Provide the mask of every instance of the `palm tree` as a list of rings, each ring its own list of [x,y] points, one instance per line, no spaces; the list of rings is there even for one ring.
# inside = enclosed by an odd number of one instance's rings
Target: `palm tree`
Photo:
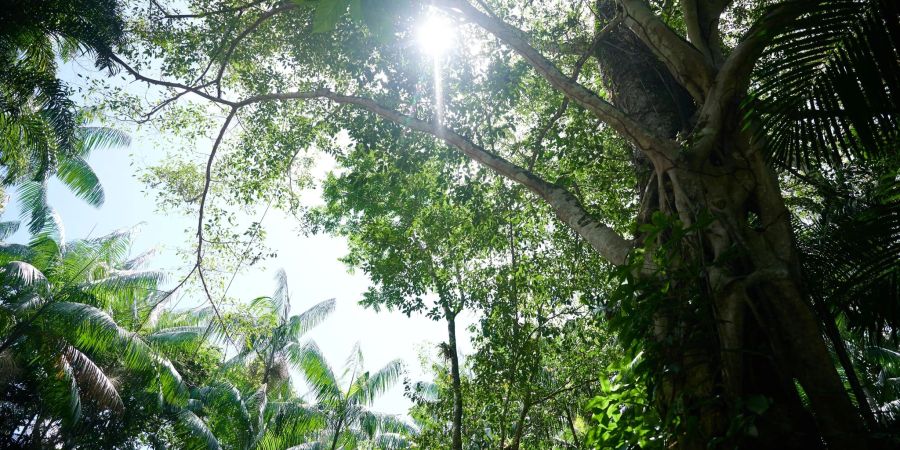
[[[411,427],[394,416],[377,413],[368,409],[374,402],[376,398],[383,394],[398,381],[402,368],[401,360],[393,360],[373,374],[363,369],[363,355],[357,344],[346,364],[342,378],[349,379],[350,383],[346,390],[341,389],[339,380],[315,344],[310,344],[305,348],[300,366],[307,382],[316,398],[318,409],[325,415],[327,428],[318,442],[306,444],[303,449],[340,449],[374,448],[382,449],[405,448],[409,446],[406,436],[413,431]]]
[[[79,54],[91,54],[99,68],[112,69],[111,59],[116,48],[124,43],[125,27],[116,0],[44,0],[39,2],[18,0],[6,3],[0,17],[0,64],[4,69],[0,74],[0,164],[4,169],[2,184],[9,185],[18,180],[29,179],[40,182],[46,179],[64,159],[76,157],[79,152],[79,141],[84,141],[79,113],[71,99],[68,87],[57,78],[56,55],[69,59]]]
[[[787,189],[800,193],[791,200],[795,216],[795,234],[801,255],[804,283],[845,380],[870,431],[897,424],[895,415],[884,412],[896,403],[900,391],[884,383],[896,370],[893,354],[899,343],[896,329],[900,326],[900,201],[900,183],[897,151],[900,140],[897,118],[900,113],[897,45],[899,15],[896,2],[877,0],[831,0],[809,7],[792,28],[775,38],[754,71],[754,92],[745,102],[746,124],[765,143],[771,163],[788,182]]]
[[[127,145],[130,139],[122,132],[106,127],[87,126],[91,119],[89,111],[79,109],[70,98],[70,90],[57,76],[56,55],[68,59],[81,54],[91,53],[98,67],[111,69],[110,60],[115,48],[124,42],[124,26],[116,0],[85,0],[71,1],[49,0],[38,2],[15,0],[5,5],[0,17],[0,64],[4,69],[0,74],[0,172],[0,187],[18,186],[23,218],[27,218],[30,231],[36,233],[52,221],[53,213],[47,204],[46,189],[49,180],[55,177],[95,208],[103,204],[104,193],[97,177],[85,160],[91,151],[107,147]]]
[[[831,340],[844,376],[855,396],[861,412],[873,428],[898,424],[897,415],[884,409],[896,405],[899,391],[884,381],[896,373],[896,348],[900,343],[897,328],[900,323],[900,248],[900,183],[897,178],[897,157],[884,161],[860,160],[833,181],[820,176],[811,180],[816,193],[822,198],[821,205],[812,205],[812,220],[798,225],[798,241],[804,255],[803,268],[811,296],[823,321],[825,330]]]
[[[245,333],[242,337],[242,346],[237,354],[224,364],[224,368],[228,369],[238,366],[246,367],[258,364],[260,372],[260,388],[268,397],[273,395],[278,398],[291,398],[289,370],[290,365],[297,366],[301,361],[304,347],[300,340],[306,333],[325,319],[334,309],[335,303],[334,299],[325,300],[313,306],[300,314],[290,315],[291,299],[286,273],[280,269],[276,275],[277,286],[273,295],[255,298],[249,305],[249,310],[252,320],[260,322],[256,328]]]
[[[46,166],[36,161],[31,161],[19,176],[4,182],[5,186],[16,187],[22,218],[27,220],[29,231],[35,234],[46,226],[55,223],[55,213],[48,203],[47,194],[48,182],[54,177],[64,184],[70,191],[93,207],[101,207],[105,200],[105,193],[97,175],[86,161],[92,151],[129,145],[130,139],[127,134],[109,127],[87,126],[82,122],[75,131],[70,151],[63,152],[55,150],[47,150],[55,153],[49,157],[54,163],[50,166]],[[6,154],[7,148],[3,146],[0,150]],[[25,145],[20,140],[18,145]]]
[[[119,377],[127,374],[141,382],[144,389],[154,393],[167,405],[184,405],[189,393],[178,371],[155,349],[156,345],[118,324],[114,318],[131,309],[135,300],[155,290],[162,277],[159,272],[121,269],[129,263],[124,259],[130,245],[130,232],[118,232],[99,238],[64,243],[54,228],[37,233],[27,245],[0,243],[0,363],[3,368],[0,381],[0,392],[7,408],[12,408],[14,423],[6,423],[4,428],[10,431],[0,437],[8,442],[27,439],[36,444],[63,445],[82,415],[83,405],[88,404],[99,414],[117,415],[127,407],[119,390]]]
[[[180,413],[178,425],[197,447],[214,449],[222,447],[244,450],[281,450],[309,442],[324,425],[324,419],[320,413],[306,404],[302,399],[296,397],[276,399],[267,398],[265,389],[260,389],[243,392],[227,381],[218,381],[193,391],[189,407]]]
[[[331,299],[318,303],[301,314],[290,315],[291,297],[285,271],[279,270],[276,276],[277,287],[273,295],[256,298],[248,304],[246,314],[234,313],[226,314],[228,328],[238,333],[239,351],[223,364],[217,381],[193,391],[189,407],[179,413],[179,426],[183,434],[196,445],[208,448],[218,448],[222,446],[244,450],[282,449],[307,443],[324,424],[321,414],[310,407],[292,392],[289,369],[299,363],[304,347],[300,340],[309,330],[323,321],[334,309],[335,301]],[[181,333],[197,333],[206,327],[189,326],[170,328],[165,338],[177,342]],[[224,335],[225,324],[209,321],[210,332]],[[230,374],[245,381],[240,387],[228,380]],[[208,308],[197,313],[210,320]]]

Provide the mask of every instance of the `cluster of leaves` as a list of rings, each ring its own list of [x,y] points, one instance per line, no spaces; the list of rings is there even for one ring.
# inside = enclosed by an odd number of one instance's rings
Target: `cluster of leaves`
[[[364,304],[450,321],[464,308],[478,313],[476,353],[459,381],[443,361],[436,365],[436,385],[416,394],[415,417],[423,423],[422,446],[434,445],[447,431],[455,396],[464,398],[465,441],[473,446],[570,445],[587,436],[592,445],[662,445],[658,427],[688,431],[698,405],[680,405],[660,418],[640,408],[663,394],[663,378],[681,376],[683,369],[658,355],[715,335],[715,324],[697,318],[710,317],[702,274],[716,263],[676,265],[676,261],[699,261],[689,255],[703,220],[686,229],[673,217],[654,213],[640,229],[629,228],[640,205],[629,148],[581,109],[569,104],[506,46],[471,25],[460,25],[461,32],[481,46],[459,45],[444,56],[454,64],[435,64],[441,79],[408,52],[415,16],[426,12],[424,4],[414,4],[403,14],[385,14],[397,28],[386,42],[383,25],[373,20],[384,1],[322,1],[310,2],[263,2],[235,10],[232,2],[196,2],[190,6],[203,20],[174,23],[151,4],[150,21],[140,21],[135,34],[148,44],[129,54],[139,60],[160,62],[166,77],[216,83],[217,90],[248,96],[327,87],[369,98],[423,120],[437,117],[479,145],[572,191],[589,211],[601,214],[615,230],[642,236],[649,246],[633,256],[634,264],[615,277],[543,208],[521,192],[440,145],[355,110],[334,110],[318,102],[272,102],[239,111],[242,129],[211,168],[221,183],[212,194],[243,204],[293,193],[294,157],[316,146],[333,154],[342,167],[325,182],[326,207],[306,217],[313,225],[348,236],[351,246],[346,262],[367,272],[375,283]],[[786,178],[827,199],[838,198],[807,179],[820,167],[828,184],[837,181],[832,174],[852,172],[840,164],[892,152],[896,139],[896,59],[894,7],[890,2],[835,0],[800,17],[795,28],[777,38],[753,78],[754,95],[745,104],[749,125],[771,140],[770,153]],[[862,358],[896,330],[894,293],[896,289],[896,194],[857,193],[864,182],[855,181],[843,219],[821,208],[792,207],[815,226],[803,232],[807,282],[838,320],[838,340],[850,340],[871,387],[889,386],[897,367],[888,359]],[[580,56],[552,44],[584,41],[590,35],[578,8],[547,7],[546,3],[497,1],[490,12],[521,28],[564,69],[573,69]],[[610,373],[597,337],[609,333],[610,325],[629,354],[647,351],[628,382],[618,367]],[[196,202],[196,171],[177,164],[153,174],[179,198]],[[736,407],[734,434],[753,433],[753,418],[767,408],[768,401],[752,397]],[[724,39],[733,39],[750,18],[764,14],[769,2],[738,1],[728,14],[735,24]],[[339,412],[331,444],[357,442],[340,434],[341,423],[361,416],[328,387],[325,395]],[[687,329],[659,340],[651,334],[655,313],[675,306],[673,317]],[[653,2],[673,29],[685,28],[674,2]],[[587,65],[582,73],[586,85],[601,93],[602,73]],[[248,333],[248,350],[280,340]],[[656,270],[650,277],[633,278],[634,272],[649,261]],[[534,403],[563,388],[565,401]],[[887,411],[894,398],[886,387],[878,409]],[[845,260],[835,254],[852,249],[868,252]],[[328,371],[318,370],[322,386],[333,386]],[[257,362],[258,373],[267,378],[274,367]],[[866,236],[865,242],[835,242],[848,236]],[[287,14],[267,15],[270,10],[295,7]],[[272,360],[297,358],[287,349]],[[592,416],[595,424],[585,435],[583,423]],[[868,60],[878,60],[875,72],[865,70]],[[443,102],[434,100],[438,92],[451,92]],[[879,172],[895,183],[896,171]],[[850,290],[853,280],[872,284]],[[882,356],[894,350],[878,345]]]
[[[414,429],[396,418],[367,410],[374,400],[398,381],[401,367],[399,360],[372,374],[363,370],[360,350],[354,350],[347,392],[314,344],[299,339],[333,310],[334,301],[325,301],[300,314],[291,316],[285,273],[279,272],[278,288],[272,297],[261,297],[224,315],[224,321],[216,321],[212,307],[173,310],[165,307],[171,292],[161,290],[162,274],[141,268],[148,257],[125,259],[130,246],[130,233],[122,232],[99,238],[65,243],[50,231],[36,234],[28,245],[0,243],[1,288],[0,295],[0,361],[4,370],[0,392],[0,416],[5,430],[0,439],[5,447],[54,446],[152,447],[261,449],[308,448],[354,448],[367,444],[377,448],[403,448]],[[289,370],[300,369],[316,396],[310,404],[293,390]],[[226,360],[228,339],[239,339],[240,349]]]
[[[11,446],[32,442],[36,445],[76,445],[83,438],[79,433],[86,426],[97,431],[96,441],[117,445],[124,439],[144,439],[148,437],[147,422],[165,422],[167,409],[185,407],[189,400],[189,388],[176,365],[202,376],[215,362],[216,354],[208,350],[192,359],[192,344],[201,335],[196,326],[201,317],[190,312],[176,313],[156,309],[162,273],[140,268],[145,258],[125,259],[130,246],[130,233],[121,232],[89,240],[64,242],[54,230],[37,233],[27,245],[2,243],[2,341],[0,353],[4,364],[3,396],[4,442]],[[127,405],[143,405],[134,412]]]

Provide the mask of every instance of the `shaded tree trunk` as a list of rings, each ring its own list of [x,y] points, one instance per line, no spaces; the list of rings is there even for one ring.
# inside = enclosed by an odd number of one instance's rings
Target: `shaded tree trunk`
[[[685,141],[688,147],[682,158],[662,164],[647,158],[648,149],[636,149],[634,161],[643,206],[638,216],[638,224],[649,223],[655,211],[677,219],[686,227],[699,223],[705,215],[711,218],[683,239],[680,251],[671,254],[666,276],[645,269],[640,279],[669,283],[668,304],[655,312],[651,334],[660,364],[656,402],[663,416],[668,413],[699,418],[696,425],[675,430],[678,449],[705,449],[714,437],[744,448],[820,448],[822,435],[832,448],[861,448],[862,423],[840,381],[824,341],[820,325],[804,293],[788,210],[783,203],[776,177],[740,126],[739,99],[731,99],[719,113],[725,130],[709,150],[689,147],[695,142],[697,108],[690,94],[678,83],[639,38],[623,26],[609,36],[596,51],[604,82],[617,106],[661,136]],[[753,401],[757,416],[750,432],[727,436],[736,412],[748,404]],[[657,249],[672,235],[664,233],[649,243],[643,234],[637,240],[650,249]],[[680,270],[687,272],[696,267],[694,279],[663,279]],[[801,386],[811,404],[814,415],[803,407],[795,384]]]
[[[523,402],[516,425],[516,429],[511,444],[505,450],[519,450],[521,444],[521,440],[524,432],[525,422],[528,413],[532,405],[530,398],[526,396]]]
[[[447,356],[450,359],[453,399],[451,441],[451,450],[462,450],[462,441],[461,432],[463,409],[459,363],[456,333],[456,325],[455,320],[457,313],[449,311],[449,308],[445,308],[445,317],[447,322],[448,336]]]

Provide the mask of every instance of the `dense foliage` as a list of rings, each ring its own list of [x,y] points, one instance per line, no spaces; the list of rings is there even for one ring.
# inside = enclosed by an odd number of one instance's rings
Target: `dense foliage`
[[[0,16],[0,55],[11,69],[0,76],[0,122],[3,187],[16,187],[31,234],[30,242],[0,244],[0,418],[9,447],[317,449],[387,448],[520,449],[892,448],[900,442],[900,120],[900,11],[891,0],[733,1],[302,0],[88,1],[68,2],[17,2]],[[285,272],[278,272],[275,294],[242,302],[227,296],[234,274],[281,249],[263,247],[263,219],[272,207],[293,214],[305,232],[338,235],[348,240],[347,266],[364,272],[372,282],[360,305],[430,318],[447,338],[419,361],[433,378],[402,380],[411,406],[408,419],[377,413],[374,401],[402,378],[400,360],[370,373],[356,348],[339,376],[305,334],[333,310],[330,300],[294,315]],[[101,74],[90,82],[99,107],[160,130],[184,144],[143,174],[161,208],[194,214],[198,220],[186,253],[191,269],[168,280],[128,258],[128,233],[66,243],[47,203],[46,184],[53,175],[95,207],[104,200],[99,181],[85,161],[91,149],[128,143],[124,134],[92,123],[94,108],[76,108],[56,73],[56,57],[79,52],[151,90],[139,92]],[[320,184],[323,204],[305,204],[317,159],[335,162]],[[196,308],[169,307],[174,293],[192,295]],[[463,327],[472,334],[472,352],[460,352]],[[291,374],[306,382],[310,394],[300,396]],[[3,221],[0,232],[6,240],[18,225]]]

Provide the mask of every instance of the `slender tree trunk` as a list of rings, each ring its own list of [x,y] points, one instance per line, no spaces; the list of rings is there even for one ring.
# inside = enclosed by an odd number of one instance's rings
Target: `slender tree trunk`
[[[343,426],[344,416],[343,418],[343,414],[339,419],[335,429],[335,433],[330,447],[331,450],[336,450],[338,443],[342,426]]]
[[[505,450],[519,450],[524,430],[525,420],[532,404],[527,396],[525,397],[516,425],[516,429],[511,444]]]
[[[445,307],[445,315],[447,323],[448,335],[448,355],[451,365],[451,371],[453,398],[451,450],[462,450],[462,441],[461,432],[463,409],[463,401],[461,389],[461,383],[456,334],[456,327],[455,320],[457,313],[449,310],[449,308]]]
[[[572,434],[573,445],[576,449],[580,449],[581,447],[575,427],[571,412],[567,404],[564,409],[567,423]]]

